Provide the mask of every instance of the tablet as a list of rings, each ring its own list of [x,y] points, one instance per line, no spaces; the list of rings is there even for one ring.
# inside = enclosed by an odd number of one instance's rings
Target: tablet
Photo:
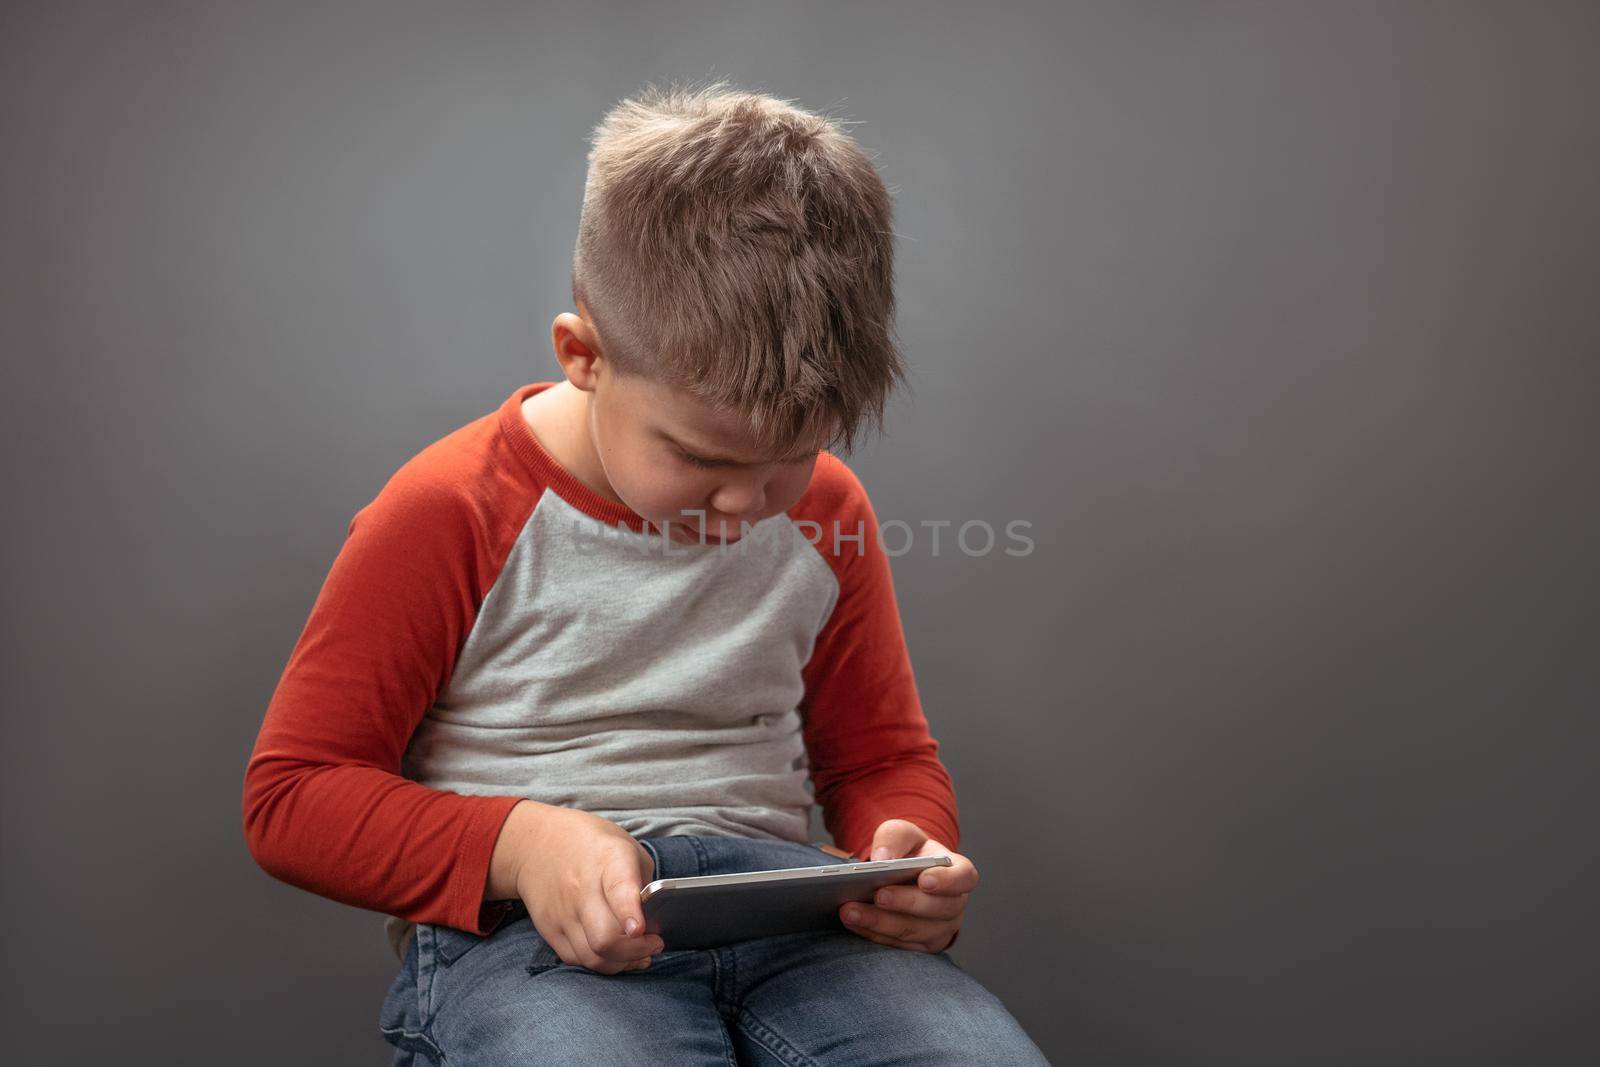
[[[646,932],[661,936],[665,951],[712,948],[747,939],[811,930],[846,929],[837,913],[845,902],[871,903],[879,887],[913,883],[923,869],[952,866],[949,855],[890,860],[842,862],[835,865],[652,880],[640,892]]]

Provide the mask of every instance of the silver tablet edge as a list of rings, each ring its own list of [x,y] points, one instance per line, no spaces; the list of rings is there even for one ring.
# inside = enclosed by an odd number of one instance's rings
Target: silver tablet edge
[[[793,880],[817,875],[880,872],[950,866],[953,861],[947,856],[907,857],[895,860],[840,862],[840,864],[756,872],[741,872],[718,875],[688,876],[653,880],[641,889],[641,901],[645,900],[661,889],[704,886],[748,884],[771,881]]]

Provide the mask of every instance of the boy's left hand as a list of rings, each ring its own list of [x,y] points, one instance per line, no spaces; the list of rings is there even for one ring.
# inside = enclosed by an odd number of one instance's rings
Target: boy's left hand
[[[889,819],[878,825],[868,857],[873,860],[948,855],[953,865],[923,871],[915,884],[891,886],[878,890],[875,904],[847,903],[838,912],[846,927],[864,938],[889,946],[936,954],[950,947],[958,935],[969,893],[978,883],[978,871],[968,859],[927,836],[918,826],[904,819]],[[853,923],[847,916],[852,909],[859,911],[860,918]]]

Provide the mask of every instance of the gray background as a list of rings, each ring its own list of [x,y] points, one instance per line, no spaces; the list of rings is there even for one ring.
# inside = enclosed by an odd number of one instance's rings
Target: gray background
[[[1600,511],[1596,504],[1597,20],[1585,5],[820,4],[7,5],[0,18],[7,541],[3,808],[8,1062],[387,1063],[376,1012],[394,969],[378,918],[273,881],[247,855],[239,817],[242,772],[265,706],[351,516],[411,454],[555,369],[548,329],[566,298],[589,126],[647,79],[721,76],[847,119],[897,194],[902,338],[915,370],[883,437],[852,457],[884,518],[1033,522],[1031,557],[912,551],[894,569],[926,707],[959,791],[965,847],[983,874],[955,958],[1000,996],[1056,1064],[1590,1063],[1595,1053],[1594,831]]]

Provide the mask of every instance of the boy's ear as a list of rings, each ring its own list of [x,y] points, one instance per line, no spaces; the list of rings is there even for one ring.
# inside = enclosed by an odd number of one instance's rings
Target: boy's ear
[[[552,325],[552,349],[568,381],[579,390],[593,391],[602,357],[593,329],[584,318],[569,312],[558,315]]]

